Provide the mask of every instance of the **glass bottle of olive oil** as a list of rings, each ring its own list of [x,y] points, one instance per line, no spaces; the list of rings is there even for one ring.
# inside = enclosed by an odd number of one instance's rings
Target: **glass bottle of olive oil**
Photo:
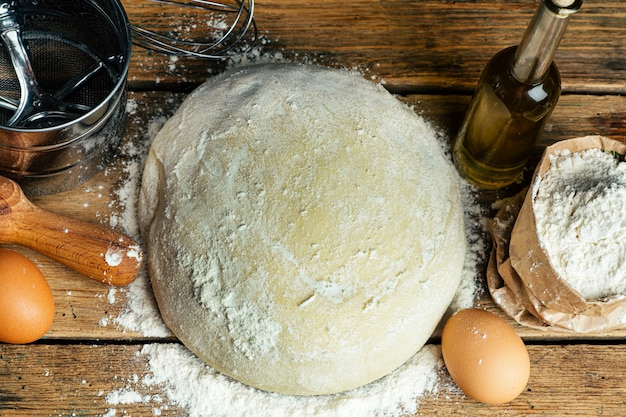
[[[522,172],[539,135],[556,104],[561,92],[559,72],[553,59],[570,17],[582,6],[582,0],[542,0],[530,23],[520,44],[500,51],[488,63],[484,69],[464,120],[453,145],[453,159],[458,170],[469,182],[486,189],[498,189],[515,182]]]

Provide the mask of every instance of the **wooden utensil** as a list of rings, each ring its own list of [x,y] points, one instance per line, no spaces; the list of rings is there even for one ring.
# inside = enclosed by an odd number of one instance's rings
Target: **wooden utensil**
[[[0,244],[16,244],[30,248],[51,258],[94,280],[118,286],[129,284],[135,279],[141,267],[143,255],[140,245],[130,238],[109,228],[59,215],[36,206],[28,200],[17,183],[0,175]]]

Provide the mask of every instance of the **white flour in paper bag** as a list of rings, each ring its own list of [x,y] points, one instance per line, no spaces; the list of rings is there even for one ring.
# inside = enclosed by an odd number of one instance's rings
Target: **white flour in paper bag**
[[[573,153],[563,151],[551,157],[549,170],[533,184],[533,204],[539,241],[556,273],[584,298],[592,300],[626,293],[626,163],[620,161],[613,155],[597,148]]]

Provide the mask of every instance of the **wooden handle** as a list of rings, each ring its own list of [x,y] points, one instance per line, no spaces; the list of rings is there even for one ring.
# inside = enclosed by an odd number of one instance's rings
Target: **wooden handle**
[[[0,176],[0,243],[17,244],[27,247],[43,254],[97,281],[118,286],[129,284],[135,279],[141,268],[143,255],[140,245],[132,239],[109,228],[59,215],[42,209],[31,203],[24,195],[16,182]]]
[[[127,285],[135,279],[142,265],[143,253],[140,246],[132,239],[111,229],[102,227],[91,223],[73,219],[34,207],[24,215],[14,242],[32,249],[53,259],[88,277],[101,282],[118,286]]]

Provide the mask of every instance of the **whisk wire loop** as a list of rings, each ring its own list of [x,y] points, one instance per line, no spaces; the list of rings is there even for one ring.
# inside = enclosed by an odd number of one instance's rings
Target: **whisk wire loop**
[[[229,4],[207,0],[150,0],[151,2],[184,7],[196,8],[219,14],[232,14],[228,27],[215,39],[199,41],[184,39],[180,36],[160,33],[137,25],[131,25],[133,43],[144,48],[171,55],[189,57],[216,59],[225,58],[248,34],[253,43],[257,36],[257,29],[253,18],[254,10],[254,0],[234,0],[233,4]]]

